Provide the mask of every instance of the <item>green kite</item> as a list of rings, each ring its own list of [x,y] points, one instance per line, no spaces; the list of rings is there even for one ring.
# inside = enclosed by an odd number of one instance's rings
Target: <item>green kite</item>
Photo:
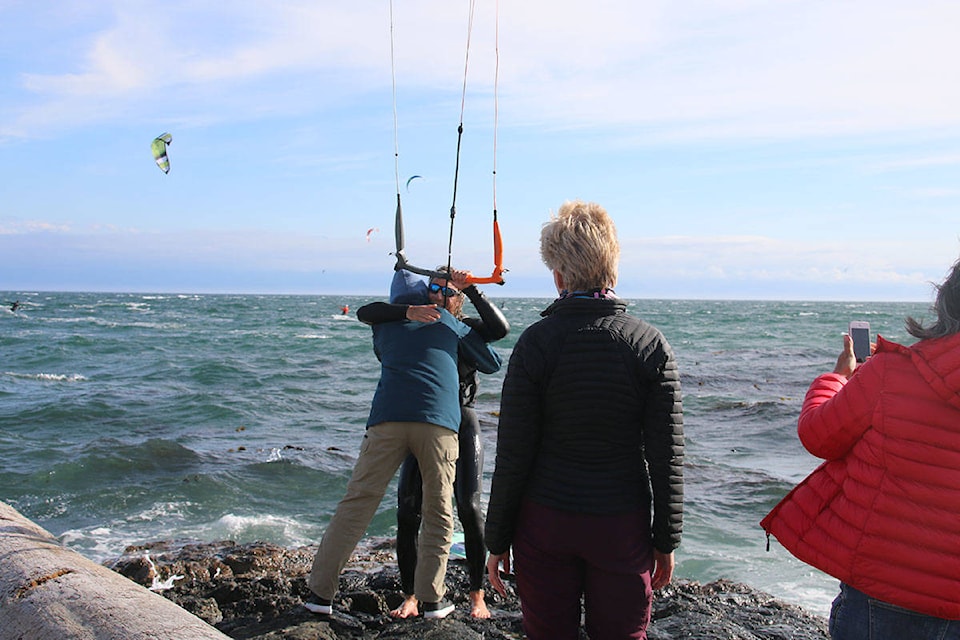
[[[153,156],[158,166],[165,174],[169,173],[170,167],[169,160],[167,154],[167,145],[172,144],[172,136],[168,133],[164,133],[153,140],[151,144],[151,148]]]

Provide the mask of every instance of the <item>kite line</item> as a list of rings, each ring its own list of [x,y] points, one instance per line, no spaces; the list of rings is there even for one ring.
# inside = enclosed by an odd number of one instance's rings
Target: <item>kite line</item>
[[[393,100],[395,176],[397,195],[397,204],[395,218],[396,263],[395,270],[402,269],[432,278],[447,279],[451,268],[454,224],[456,216],[456,201],[458,181],[469,62],[469,54],[475,8],[475,0],[470,0],[460,117],[457,142],[452,201],[450,211],[450,225],[448,242],[447,273],[411,265],[406,256],[400,187],[399,156],[399,129],[397,111],[396,82],[394,46],[394,23],[393,0],[390,0],[391,71]],[[493,182],[493,226],[494,268],[490,277],[479,277],[471,276],[467,281],[472,284],[504,284],[503,274],[506,270],[502,267],[502,240],[497,217],[496,188],[496,166],[498,111],[499,47],[499,0],[495,4],[496,8],[495,51],[496,62],[494,87]]]

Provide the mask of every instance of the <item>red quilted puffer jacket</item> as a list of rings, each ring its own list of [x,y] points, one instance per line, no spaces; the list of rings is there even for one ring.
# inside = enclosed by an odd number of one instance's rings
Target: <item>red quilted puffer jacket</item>
[[[835,373],[820,375],[812,384],[804,400],[798,427],[799,438],[811,453],[826,460],[783,499],[761,522],[761,526],[799,559],[880,600],[939,618],[960,619],[960,333],[906,347],[878,338],[876,353],[847,381]]]

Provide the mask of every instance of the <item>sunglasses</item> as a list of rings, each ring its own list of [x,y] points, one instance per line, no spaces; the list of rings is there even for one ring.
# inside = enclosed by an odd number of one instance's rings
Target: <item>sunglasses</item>
[[[443,286],[439,284],[430,282],[429,285],[429,289],[430,293],[441,293],[445,297],[452,297],[460,295],[460,291],[447,286]]]

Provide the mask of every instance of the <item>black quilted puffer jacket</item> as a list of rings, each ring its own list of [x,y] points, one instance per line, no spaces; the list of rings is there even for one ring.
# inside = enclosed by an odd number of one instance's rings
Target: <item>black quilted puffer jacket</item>
[[[671,347],[657,328],[626,313],[626,303],[618,298],[561,298],[541,313],[545,318],[524,330],[513,350],[503,386],[498,433],[497,454],[484,536],[490,553],[501,554],[511,546],[519,507],[524,499],[556,509],[593,514],[613,514],[652,509],[653,547],[667,554],[679,545],[682,529],[684,437],[679,373]]]

